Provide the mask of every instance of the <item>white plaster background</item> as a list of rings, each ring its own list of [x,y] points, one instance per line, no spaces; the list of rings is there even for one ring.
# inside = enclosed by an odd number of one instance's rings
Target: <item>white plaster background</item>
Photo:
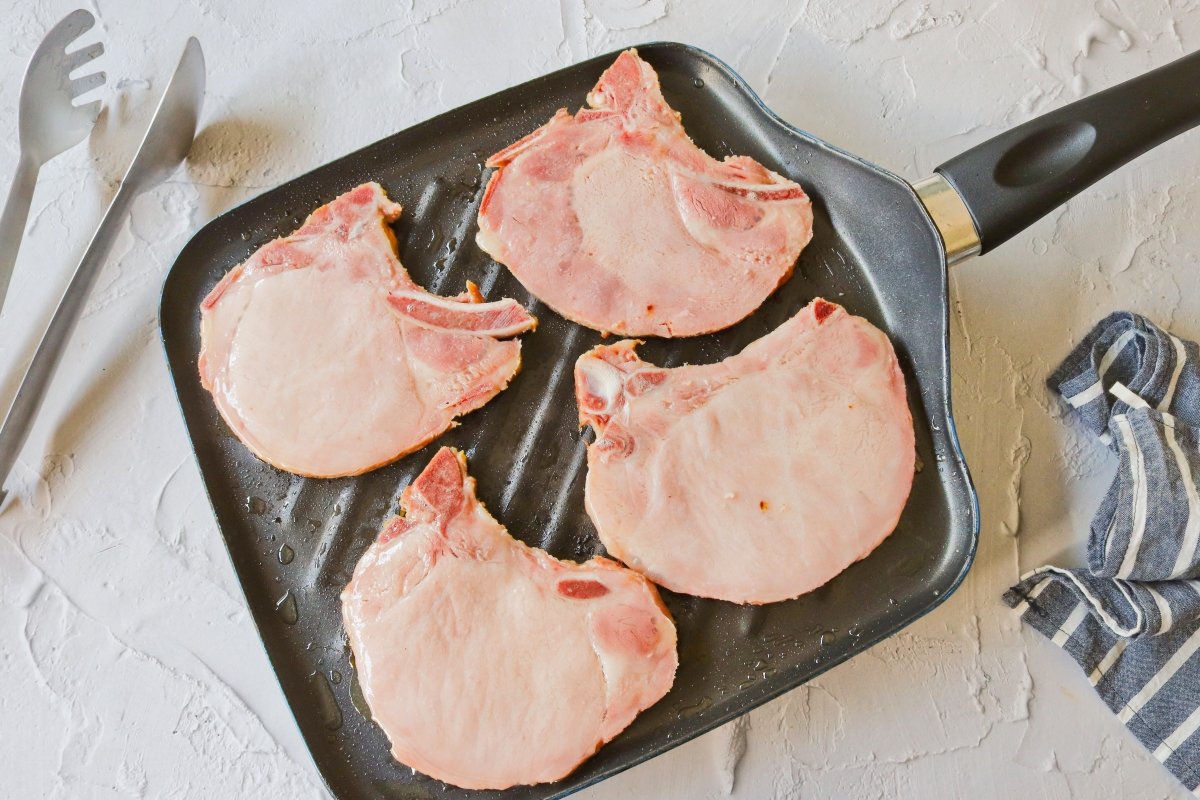
[[[109,114],[89,141],[44,168],[0,336],[0,385],[11,385],[110,195],[187,35],[199,35],[209,60],[206,127],[185,170],[140,200],[89,305],[35,434],[10,483],[14,497],[0,514],[0,796],[16,798],[304,798],[324,795],[253,630],[198,480],[156,336],[156,300],[165,270],[192,230],[234,204],[321,163],[468,100],[595,54],[640,41],[673,38],[706,47],[733,65],[784,119],[915,180],[963,148],[1047,109],[1157,66],[1200,46],[1200,3],[1193,1],[890,0],[729,3],[724,0],[539,0],[517,5],[485,0],[202,2],[94,0],[106,41]],[[996,252],[953,270],[954,398],[962,437],[980,493],[984,524],[978,559],[966,583],[947,603],[903,633],[741,720],[579,795],[586,798],[999,797],[1159,798],[1186,794],[1111,717],[1066,655],[1020,626],[997,598],[1021,571],[1048,561],[1077,564],[1091,510],[1116,468],[1108,454],[1063,423],[1042,385],[1045,374],[1094,321],[1114,308],[1134,308],[1187,337],[1199,338],[1200,139],[1187,135],[1136,161]],[[0,186],[6,187],[16,164],[16,99],[24,63],[45,30],[71,7],[68,0],[0,0]]]

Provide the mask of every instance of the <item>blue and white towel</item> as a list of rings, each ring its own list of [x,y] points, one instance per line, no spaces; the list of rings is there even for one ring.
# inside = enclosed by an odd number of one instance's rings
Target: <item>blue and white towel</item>
[[[1089,570],[1042,567],[1027,574],[1005,596],[1006,602],[1020,612],[1023,620],[1075,657],[1100,696],[1121,721],[1187,788],[1200,796],[1200,494],[1200,347],[1181,340],[1134,313],[1117,312],[1102,320],[1048,380],[1087,428],[1119,455],[1119,470],[1092,523],[1088,546]]]

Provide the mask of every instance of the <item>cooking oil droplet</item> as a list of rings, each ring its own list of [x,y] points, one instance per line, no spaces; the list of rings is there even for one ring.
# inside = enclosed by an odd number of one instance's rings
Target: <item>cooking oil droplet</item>
[[[339,685],[342,681],[343,677],[341,672],[335,669],[330,671],[330,678],[331,682],[335,685]]]
[[[702,78],[697,77],[693,79],[693,84],[695,88],[702,88],[706,85]]]
[[[294,625],[298,619],[298,610],[295,597],[290,589],[276,602],[276,610],[285,624],[290,625]]]
[[[819,639],[819,643],[822,648],[833,643],[836,639],[836,631],[832,630],[827,630],[822,632]]]
[[[248,512],[254,515],[262,515],[267,509],[267,505],[266,501],[259,497],[255,496],[247,496],[245,503]]]
[[[478,189],[480,182],[479,171],[472,172],[469,167],[458,177],[459,186],[469,189]]]
[[[898,605],[898,601],[894,598],[888,598],[888,601],[889,605],[894,606]]]
[[[250,237],[250,236],[248,232],[245,232],[241,233],[241,239],[244,241],[248,241]]]
[[[278,551],[278,559],[281,564],[285,565],[289,564],[293,561],[295,554],[294,550],[287,544],[283,544]]]
[[[682,707],[679,712],[682,716],[694,715],[710,707],[713,701],[710,697],[704,696],[697,701]]]
[[[343,724],[342,714],[328,682],[322,673],[314,672],[309,679],[315,693],[319,713],[326,728],[332,731],[340,729]]]

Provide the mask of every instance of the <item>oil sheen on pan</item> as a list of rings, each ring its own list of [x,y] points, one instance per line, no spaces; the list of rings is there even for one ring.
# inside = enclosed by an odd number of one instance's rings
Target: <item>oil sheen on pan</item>
[[[588,449],[586,507],[608,552],[672,591],[742,603],[768,603],[792,598],[816,588],[874,550],[895,528],[913,483],[915,455],[914,431],[903,379],[892,345],[881,331],[835,304],[818,298],[773,332],[719,363],[660,369],[637,358],[633,340],[600,346],[579,358],[574,375],[581,422],[595,427],[598,436]]]
[[[812,238],[812,204],[801,186],[743,155],[717,161],[695,145],[684,131],[679,114],[666,104],[654,69],[631,50],[622,53],[603,75],[587,98],[589,105],[572,116],[563,108],[543,126],[491,158],[487,164],[495,168],[479,211],[479,247],[507,266],[528,290],[562,316],[599,331],[625,335],[692,336],[728,328],[754,311],[791,273],[799,253]]]
[[[360,560],[342,596],[343,619],[372,718],[386,732],[397,760],[434,778],[468,789],[495,789],[560,780],[631,723],[639,712],[660,700],[672,686],[677,666],[676,629],[654,586],[642,576],[600,556],[581,564],[559,560],[512,538],[475,498],[475,481],[467,475],[462,454],[442,447],[402,496],[403,515],[391,519]]]
[[[401,206],[389,200],[377,183],[357,187],[316,210],[294,234],[268,243],[227,274],[202,303],[200,375],[230,429],[260,458],[283,470],[310,477],[337,477],[364,473],[416,450],[452,426],[456,417],[480,407],[506,387],[520,367],[520,341],[506,338],[532,329],[537,321],[513,299],[485,303],[471,282],[464,294],[449,299],[430,294],[414,283],[399,262],[390,223],[399,218]]]

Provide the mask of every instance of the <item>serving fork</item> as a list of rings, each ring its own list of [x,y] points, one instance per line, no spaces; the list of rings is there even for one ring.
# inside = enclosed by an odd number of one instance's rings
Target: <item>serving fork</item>
[[[105,72],[93,72],[74,78],[70,78],[105,52],[103,42],[95,42],[68,52],[66,48],[94,27],[96,20],[91,12],[80,9],[70,13],[49,31],[33,54],[24,76],[19,101],[18,120],[20,152],[12,185],[3,211],[0,215],[0,310],[2,310],[26,223],[37,177],[42,165],[59,154],[84,140],[92,129],[101,107],[99,100],[76,105],[74,101],[106,84]]]

